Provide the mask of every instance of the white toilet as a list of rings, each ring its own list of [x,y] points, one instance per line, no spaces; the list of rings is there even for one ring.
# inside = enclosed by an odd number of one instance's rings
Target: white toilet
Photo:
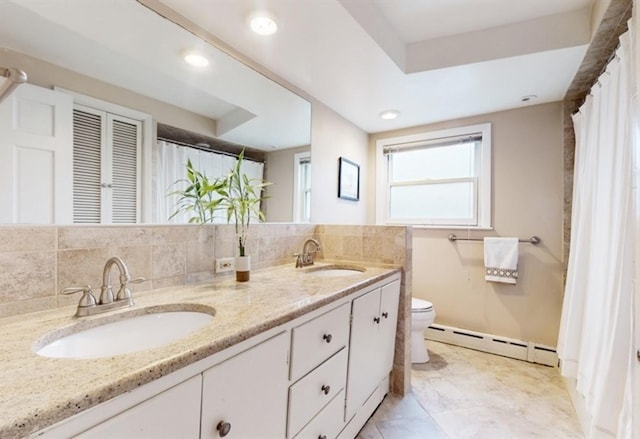
[[[429,361],[429,358],[424,338],[424,332],[434,321],[436,314],[432,303],[428,301],[416,298],[412,298],[411,343],[411,363],[424,363]]]

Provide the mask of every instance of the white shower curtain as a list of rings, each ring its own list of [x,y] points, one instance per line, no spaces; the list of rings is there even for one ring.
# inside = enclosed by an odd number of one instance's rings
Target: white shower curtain
[[[189,222],[190,214],[180,212],[168,220],[176,211],[179,195],[172,195],[171,192],[187,188],[186,182],[180,180],[186,179],[186,164],[189,159],[195,168],[204,173],[208,178],[213,179],[224,176],[235,166],[237,159],[231,156],[210,151],[206,151],[184,146],[165,141],[158,141],[153,153],[152,192],[153,201],[152,210],[152,222],[158,224],[171,223],[184,224]],[[264,172],[264,164],[246,158],[242,166],[242,171],[251,179],[262,180]],[[214,216],[214,222],[224,223],[228,221],[225,212],[219,211]]]
[[[633,220],[634,208],[633,193],[634,173],[633,160],[637,146],[634,136],[638,123],[634,110],[635,78],[631,48],[631,36],[628,32],[621,36],[619,49],[580,110],[574,117],[576,140],[571,245],[558,346],[558,353],[562,363],[562,375],[576,379],[577,391],[584,397],[586,409],[590,418],[587,434],[591,437],[615,436],[632,437],[628,420],[630,397],[624,394],[631,377],[632,331],[632,309],[635,230]]]
[[[187,185],[180,183],[174,183],[185,178],[186,173],[185,168],[187,161],[189,148],[180,146],[164,141],[158,141],[153,156],[152,188],[153,204],[153,210],[152,221],[157,224],[172,223],[188,223],[188,215],[181,213],[170,220],[169,219],[176,210],[179,195],[169,195],[169,193],[178,190],[184,189]]]

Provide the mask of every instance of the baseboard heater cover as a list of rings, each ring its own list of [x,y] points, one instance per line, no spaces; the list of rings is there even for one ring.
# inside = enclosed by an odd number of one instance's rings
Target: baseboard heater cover
[[[432,340],[446,343],[490,353],[554,367],[558,367],[558,358],[555,348],[530,342],[458,328],[442,325],[434,324],[425,331],[425,339]]]

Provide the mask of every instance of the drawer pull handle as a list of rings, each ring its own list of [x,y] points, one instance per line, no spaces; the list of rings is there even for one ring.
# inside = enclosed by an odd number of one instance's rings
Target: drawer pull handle
[[[328,395],[330,391],[330,386],[328,385],[323,385],[321,388],[322,392],[326,395]]]
[[[318,439],[327,439],[327,436],[325,435],[320,435],[319,434]]]
[[[386,320],[389,316],[388,312],[383,312],[382,315]]]
[[[217,426],[216,428],[218,432],[220,437],[224,437],[228,435],[231,429],[231,424],[229,423],[224,421],[220,421]]]
[[[374,317],[374,319],[373,319],[376,324],[380,324],[381,319],[379,318],[381,317]]]
[[[330,334],[324,334],[323,336],[323,340],[327,341],[325,342],[327,343],[331,343],[332,339],[332,335]]]

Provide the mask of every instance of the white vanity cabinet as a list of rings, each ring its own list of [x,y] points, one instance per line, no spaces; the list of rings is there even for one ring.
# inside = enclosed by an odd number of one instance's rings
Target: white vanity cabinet
[[[124,438],[128,437],[143,438],[172,438],[197,439],[200,434],[200,398],[202,387],[202,376],[198,375],[169,389],[74,437],[81,438]]]
[[[289,347],[289,332],[284,332],[251,348],[203,372],[201,438],[284,438],[287,414],[287,367]]]
[[[338,411],[334,408],[338,405],[344,407],[344,391],[346,384],[346,376],[348,353],[350,310],[350,301],[339,306],[292,329],[292,346],[290,374],[292,383],[289,390],[289,405],[287,437],[308,437],[311,433],[316,438],[321,437],[334,438],[344,425],[342,413],[342,408]]]
[[[57,438],[68,437],[106,438],[120,437],[152,438],[227,438],[250,439],[354,438],[388,390],[388,378],[393,362],[401,275],[394,275],[230,347],[35,433],[31,437]]]
[[[363,405],[379,384],[390,372],[393,364],[400,286],[400,281],[396,280],[379,287],[375,288],[354,299],[352,303],[352,317],[347,385],[345,418],[348,422]]]

